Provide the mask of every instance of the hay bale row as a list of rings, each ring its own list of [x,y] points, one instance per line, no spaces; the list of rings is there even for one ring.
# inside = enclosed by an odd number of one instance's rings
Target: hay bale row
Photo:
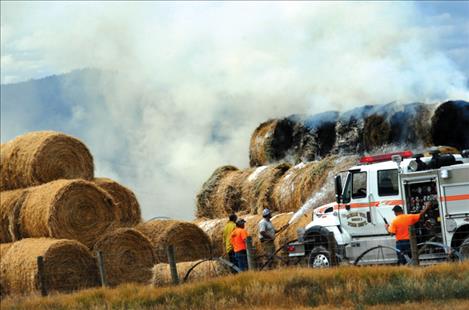
[[[156,261],[156,259],[151,241],[139,231],[131,228],[120,228],[111,231],[103,235],[96,243],[93,248],[93,254],[98,251],[102,252],[104,268],[106,272],[107,285],[114,286],[124,283],[147,283],[150,281],[152,274],[151,270]]]
[[[0,286],[2,294],[27,294],[39,290],[39,283],[37,261],[38,256],[44,257],[44,269],[45,285],[50,292],[68,292],[80,289],[97,286],[99,282],[98,273],[95,261],[90,252],[86,247],[77,241],[67,240],[61,240],[45,238],[39,238],[37,239],[26,239],[7,245],[2,245],[1,249],[2,253],[0,264]],[[5,246],[9,249],[4,250]]]
[[[1,233],[0,238],[1,242],[9,242],[31,237],[46,237],[62,239],[72,239],[77,240],[91,248],[98,239],[116,219],[116,211],[112,198],[103,190],[91,182],[83,180],[59,180],[22,190],[6,191],[1,193],[0,206]]]
[[[194,281],[206,280],[207,279],[231,274],[230,268],[217,260],[207,260],[203,261],[195,261],[178,263],[177,266],[178,276],[181,282],[185,280],[189,282]],[[172,281],[169,264],[161,263],[154,266],[152,270],[153,275],[151,281],[153,285],[158,286],[170,285]],[[192,269],[189,274],[187,272]]]
[[[121,184],[112,180],[108,178],[95,178],[94,183],[98,185],[102,189],[108,193],[113,199],[115,206],[115,210],[116,222],[121,226],[135,226],[141,222],[141,212],[139,204],[137,199],[134,193],[129,189]]]
[[[61,133],[49,131],[42,131],[28,133],[6,143],[1,145],[0,156],[0,191],[10,190],[38,185],[59,179],[92,179],[94,170],[93,159],[88,149],[82,142],[75,138]]]
[[[211,257],[211,244],[210,239],[205,232],[193,223],[173,220],[153,220],[137,225],[135,228],[149,238],[153,246],[157,262],[168,263],[166,250],[169,245],[174,246],[176,262],[192,261]]]

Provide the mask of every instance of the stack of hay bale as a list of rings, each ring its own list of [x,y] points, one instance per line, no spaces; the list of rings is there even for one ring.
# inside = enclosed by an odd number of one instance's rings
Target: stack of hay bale
[[[157,256],[167,244],[153,238],[154,232],[142,223],[140,207],[133,192],[115,181],[105,178],[94,178],[94,167],[92,155],[84,144],[75,138],[58,132],[45,131],[26,134],[1,145],[0,204],[0,279],[0,294],[25,294],[39,289],[37,257],[43,256],[45,284],[49,291],[70,291],[98,285],[99,279],[96,257],[98,251],[102,253],[107,285],[113,286],[128,282],[149,283],[152,276],[151,270],[154,264],[160,261]],[[194,224],[188,223],[201,233],[205,246],[209,252],[208,237]],[[205,252],[198,255],[192,255],[188,259],[198,259],[210,256]],[[165,222],[151,227],[160,232],[156,226],[167,226]],[[176,229],[170,228],[168,234]]]

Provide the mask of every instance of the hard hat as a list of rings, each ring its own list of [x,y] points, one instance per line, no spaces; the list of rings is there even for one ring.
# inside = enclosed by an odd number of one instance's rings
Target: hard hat
[[[239,219],[236,221],[236,225],[239,226],[240,226],[246,223],[247,222],[243,219]]]
[[[271,215],[271,211],[267,208],[266,207],[263,211],[263,217],[269,216]]]

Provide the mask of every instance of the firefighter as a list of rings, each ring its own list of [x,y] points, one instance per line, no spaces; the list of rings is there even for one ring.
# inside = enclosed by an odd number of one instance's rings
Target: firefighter
[[[426,202],[425,207],[420,213],[416,214],[404,214],[402,207],[398,205],[394,206],[392,210],[394,211],[396,218],[392,221],[391,225],[385,224],[385,227],[389,233],[395,235],[396,241],[396,247],[401,253],[411,257],[410,243],[409,238],[409,226],[413,225],[418,222],[423,215],[432,207],[432,202]],[[405,264],[406,261],[403,255],[398,255],[398,264]]]
[[[247,256],[246,247],[246,240],[248,236],[248,232],[244,227],[245,221],[242,219],[238,219],[236,223],[236,227],[231,234],[230,242],[233,247],[238,268],[242,271],[248,270]]]
[[[230,262],[236,265],[236,261],[234,252],[233,247],[231,243],[231,234],[236,227],[236,224],[237,218],[236,214],[231,214],[227,223],[224,228],[223,233],[223,238],[225,253],[228,257]]]
[[[266,254],[270,259],[274,255],[275,251],[275,247],[274,242],[276,231],[274,226],[270,220],[271,218],[271,211],[267,208],[263,210],[263,219],[258,223],[259,229],[259,238],[264,249]]]

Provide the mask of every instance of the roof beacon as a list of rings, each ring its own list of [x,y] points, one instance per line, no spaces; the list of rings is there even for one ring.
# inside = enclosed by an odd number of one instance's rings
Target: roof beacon
[[[365,164],[369,164],[379,162],[388,161],[392,160],[392,156],[399,155],[403,158],[409,158],[413,156],[413,155],[412,151],[408,150],[405,151],[397,152],[383,154],[370,156],[365,156],[360,159],[360,163]]]

